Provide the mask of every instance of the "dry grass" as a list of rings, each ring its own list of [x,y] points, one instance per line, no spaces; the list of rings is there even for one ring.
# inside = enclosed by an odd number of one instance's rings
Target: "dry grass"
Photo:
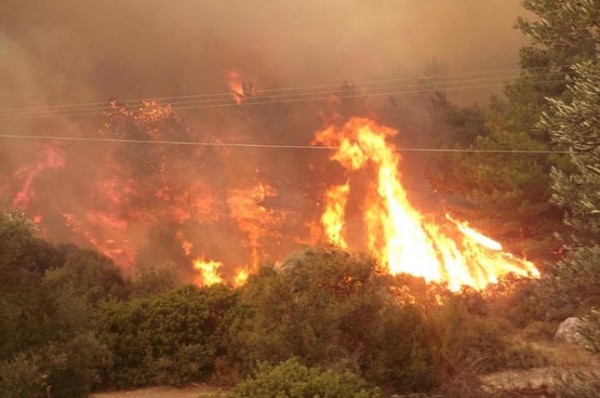
[[[564,343],[548,342],[539,343],[533,342],[528,343],[536,350],[547,358],[551,366],[560,367],[594,367],[599,365],[598,358],[583,348],[579,346]]]

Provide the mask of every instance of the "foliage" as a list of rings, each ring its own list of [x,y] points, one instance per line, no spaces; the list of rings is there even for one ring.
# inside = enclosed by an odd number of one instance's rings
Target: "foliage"
[[[125,299],[128,294],[128,286],[117,266],[108,258],[95,251],[80,249],[72,249],[66,254],[64,264],[47,272],[45,276],[45,282],[50,290],[56,290],[68,288],[87,302],[95,306],[101,301],[112,299]]]
[[[553,200],[566,210],[565,223],[570,227],[571,237],[566,241],[567,256],[557,265],[551,287],[553,292],[559,299],[571,304],[572,312],[580,306],[587,307],[600,304],[599,298],[600,274],[600,245],[597,240],[600,235],[600,92],[600,61],[597,57],[593,62],[587,62],[573,67],[574,75],[570,81],[569,90],[572,100],[568,103],[558,100],[551,100],[552,107],[543,117],[540,126],[548,131],[556,143],[569,150],[569,157],[575,169],[568,173],[557,169],[553,170],[554,190]]]
[[[338,372],[316,368],[309,368],[305,366],[296,358],[292,358],[275,367],[265,364],[259,365],[253,376],[236,386],[231,398],[366,398],[377,398],[381,396],[377,388],[369,388],[366,382],[350,372]]]
[[[34,228],[32,223],[22,216],[11,213],[0,213],[0,230],[5,239],[0,240],[0,253],[3,277],[0,292],[0,328],[1,332],[0,369],[0,389],[4,396],[40,396],[46,388],[51,388],[53,397],[85,397],[96,379],[98,366],[109,361],[110,355],[91,330],[93,314],[86,299],[81,299],[81,293],[98,284],[98,272],[86,280],[75,278],[76,273],[61,273],[65,257],[64,252],[33,236]],[[63,275],[65,283],[56,283],[50,275]],[[75,259],[70,266],[77,268]]]
[[[230,291],[223,287],[214,287],[201,289],[193,286],[185,286],[167,293],[129,302],[113,302],[104,304],[100,322],[101,336],[115,356],[111,367],[105,370],[105,385],[128,387],[156,383],[180,385],[206,377],[212,371],[215,358],[222,344],[219,335],[221,319],[231,304],[232,296]]]
[[[23,354],[19,354],[10,360],[0,361],[0,396],[7,398],[37,398],[44,395],[44,389],[42,375],[36,360],[28,357]]]
[[[160,276],[171,275],[172,267],[152,269],[131,285],[122,278],[110,261],[94,252],[73,247],[55,248],[33,238],[31,229],[24,228],[20,239],[0,242],[15,248],[7,270],[14,273],[16,283],[3,289],[0,304],[3,337],[0,364],[0,389],[7,396],[38,396],[46,387],[51,388],[53,397],[84,397],[91,388],[119,388],[158,384],[180,385],[204,379],[218,372],[222,375],[251,374],[259,362],[278,363],[296,357],[287,368],[302,368],[309,379],[294,381],[300,395],[324,387],[333,394],[350,394],[348,386],[358,386],[346,371],[359,374],[370,382],[395,392],[431,391],[441,384],[449,389],[457,387],[449,382],[477,372],[530,366],[537,358],[528,348],[514,346],[504,338],[505,325],[491,318],[486,298],[472,289],[453,294],[442,285],[426,284],[424,280],[406,275],[390,276],[373,258],[332,247],[312,249],[288,260],[278,267],[264,267],[241,288],[234,290],[221,285],[208,287],[182,286],[168,291],[169,283],[160,281]],[[4,224],[7,231],[14,227],[16,237],[22,223]],[[331,370],[318,372],[303,366],[315,366]],[[31,255],[23,253],[37,246],[42,247]],[[40,253],[50,253],[51,261],[44,260]],[[272,374],[277,379],[288,371]]]
[[[599,46],[598,27],[600,4],[593,0],[583,0],[559,2],[551,0],[526,0],[522,4],[538,18],[531,20],[520,18],[516,27],[531,40],[521,51],[521,75],[509,83],[504,90],[504,98],[494,97],[486,114],[484,127],[475,125],[480,131],[467,134],[468,140],[458,138],[453,146],[476,150],[550,150],[554,147],[547,130],[536,128],[542,112],[549,110],[548,98],[563,100],[568,103],[573,93],[566,89],[569,76],[573,75],[570,65],[595,58]],[[471,203],[471,207],[455,206],[452,211],[470,216],[476,211],[480,220],[478,226],[484,230],[494,230],[496,236],[502,238],[512,251],[519,251],[536,260],[555,260],[560,243],[552,237],[553,232],[562,230],[560,212],[549,200],[552,194],[552,181],[550,174],[552,167],[567,171],[571,169],[566,158],[555,155],[540,154],[536,155],[514,154],[465,153],[443,156],[439,173],[432,178],[436,188],[445,193],[462,195]],[[461,122],[469,113],[469,109],[462,110],[464,117],[456,119],[457,109],[443,100],[437,103],[448,115],[448,120],[457,125],[456,130],[462,130]]]
[[[136,268],[136,274],[132,288],[132,297],[147,297],[164,293],[174,289],[181,284],[180,277],[178,273],[176,264],[168,262],[156,265],[137,264]]]
[[[286,262],[278,269],[267,267],[251,278],[240,293],[238,316],[232,326],[228,343],[230,358],[241,363],[246,373],[258,361],[277,363],[292,357],[297,357],[306,364],[358,371],[372,381],[388,384],[399,390],[418,390],[435,383],[434,369],[428,366],[432,360],[431,349],[428,345],[425,320],[414,306],[398,304],[386,287],[387,279],[373,260],[365,256],[348,253],[336,248],[328,247],[317,250],[310,250]]]

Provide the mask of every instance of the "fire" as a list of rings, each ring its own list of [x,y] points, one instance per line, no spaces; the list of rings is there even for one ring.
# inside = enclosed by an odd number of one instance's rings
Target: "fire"
[[[261,251],[264,241],[269,240],[279,240],[279,232],[284,214],[279,211],[271,209],[264,205],[264,201],[277,195],[275,188],[265,182],[258,181],[255,185],[245,188],[233,189],[228,192],[227,204],[233,217],[241,231],[246,235],[247,239],[243,244],[251,250],[251,254],[250,264],[252,269],[256,269],[261,259]]]
[[[245,269],[239,269],[236,274],[233,281],[233,286],[235,287],[239,287],[244,285],[247,281],[249,277],[249,271]]]
[[[205,260],[204,258],[199,258],[193,261],[193,267],[200,272],[200,277],[199,284],[206,286],[222,283],[223,279],[219,273],[218,269],[224,265],[221,262],[209,260]]]
[[[65,159],[64,154],[61,148],[53,144],[51,144],[38,148],[38,162],[32,167],[27,167],[18,171],[17,175],[25,174],[25,178],[21,188],[14,198],[12,204],[15,207],[26,209],[29,207],[31,201],[35,196],[35,192],[33,189],[33,185],[35,181],[45,170],[52,169],[61,169],[65,168]]]
[[[37,162],[16,169],[10,183],[0,185],[0,193],[10,196],[12,204],[34,215],[42,230],[69,231],[70,240],[96,249],[124,268],[130,269],[137,263],[164,256],[194,268],[197,283],[204,285],[226,282],[234,286],[243,285],[261,262],[274,262],[302,245],[313,245],[324,236],[341,248],[367,249],[388,266],[390,274],[407,273],[433,281],[446,282],[452,290],[471,285],[479,290],[510,271],[522,276],[539,275],[535,265],[504,252],[502,245],[463,222],[441,213],[438,220],[420,213],[410,203],[399,173],[399,157],[387,140],[397,132],[368,120],[355,118],[340,127],[331,126],[317,133],[316,142],[339,148],[331,158],[344,167],[347,177],[344,183],[328,186],[324,196],[322,210],[316,210],[317,198],[308,190],[312,185],[299,185],[291,195],[280,195],[278,189],[291,187],[289,170],[257,152],[255,158],[237,158],[205,148],[179,147],[160,145],[112,145],[87,149],[103,167],[90,167],[89,156],[82,156],[79,149],[54,144],[37,146]],[[171,140],[191,141],[195,133],[175,115],[172,108],[152,102],[144,102],[136,108],[113,102],[101,135],[114,138],[154,141]],[[242,83],[239,73],[232,71],[228,74],[231,89],[238,104],[258,98],[251,83]],[[62,183],[57,191],[45,178]],[[277,179],[275,171],[286,174]],[[365,176],[372,176],[366,187]],[[54,225],[62,218],[64,225]],[[278,170],[262,172],[268,167]]]
[[[428,281],[446,282],[451,290],[458,290],[462,286],[470,286],[477,289],[482,289],[489,284],[497,282],[499,277],[511,272],[521,276],[538,276],[539,272],[531,262],[518,259],[502,251],[502,245],[470,227],[447,216],[447,223],[438,225],[414,209],[401,182],[399,167],[400,158],[386,139],[394,136],[396,131],[379,125],[367,119],[354,118],[341,127],[331,126],[317,133],[315,142],[338,147],[331,159],[340,163],[349,174],[368,169],[375,171],[375,180],[367,193],[362,215],[367,248],[384,262],[392,274],[405,273],[424,278]],[[344,212],[349,192],[349,184],[331,188],[326,196],[327,205],[322,218],[325,232],[330,241],[345,248],[346,244],[343,234],[344,226]]]
[[[326,194],[326,207],[321,219],[325,228],[325,232],[331,242],[340,247],[347,248],[347,244],[342,235],[342,231],[344,224],[344,210],[349,192],[349,184],[348,183],[330,188]]]
[[[232,93],[234,100],[238,105],[242,103],[245,96],[243,85],[239,72],[235,70],[230,70],[227,74],[228,86]]]

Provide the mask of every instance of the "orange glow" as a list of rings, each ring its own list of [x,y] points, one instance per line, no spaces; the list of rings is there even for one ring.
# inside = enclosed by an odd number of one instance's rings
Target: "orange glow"
[[[365,243],[369,250],[386,264],[391,274],[405,273],[424,278],[428,281],[446,282],[451,290],[459,290],[461,286],[470,286],[477,289],[484,289],[488,284],[497,282],[498,277],[512,272],[520,276],[539,276],[539,272],[533,263],[515,258],[511,254],[503,252],[500,244],[468,226],[447,216],[447,223],[437,225],[413,208],[403,187],[398,169],[400,158],[386,139],[395,135],[396,131],[379,125],[367,119],[354,118],[341,127],[331,126],[317,133],[315,142],[338,147],[331,159],[340,163],[349,173],[369,169],[375,173],[374,183],[367,194],[363,208],[363,225],[366,236]],[[348,195],[348,184],[330,189],[326,196],[327,205],[322,218],[325,232],[330,241],[343,247],[346,245],[343,234],[344,212]]]
[[[186,256],[190,256],[191,252],[193,248],[193,244],[189,241],[186,238],[182,231],[178,231],[176,234],[176,238],[180,241],[182,250],[183,250]]]
[[[239,287],[244,285],[247,281],[249,277],[249,273],[248,270],[244,269],[239,269],[241,270],[238,270],[234,278],[233,282],[233,286],[235,287]]]
[[[25,168],[17,172],[17,177],[21,174],[26,174],[22,187],[13,199],[12,206],[27,210],[31,201],[35,197],[35,193],[32,187],[33,183],[44,170],[51,169],[61,169],[65,167],[65,159],[61,148],[54,144],[50,144],[39,148],[38,155],[39,158],[37,163],[32,167]]]
[[[250,264],[252,269],[257,269],[261,256],[261,249],[265,240],[279,239],[281,234],[280,230],[283,216],[282,212],[267,208],[263,203],[267,198],[276,196],[276,190],[266,183],[260,181],[252,186],[247,188],[233,189],[228,192],[228,199],[227,201],[231,214],[237,223],[239,227],[246,235],[247,239],[244,245],[250,248],[251,252]]]
[[[204,286],[209,286],[215,284],[222,283],[223,281],[220,275],[218,270],[223,264],[217,261],[206,260],[203,258],[199,258],[194,261],[193,265],[196,270],[200,271],[200,279],[198,283]]]
[[[238,105],[242,103],[245,97],[243,88],[243,84],[239,72],[235,70],[230,70],[227,74],[228,86],[231,91],[234,100]]]

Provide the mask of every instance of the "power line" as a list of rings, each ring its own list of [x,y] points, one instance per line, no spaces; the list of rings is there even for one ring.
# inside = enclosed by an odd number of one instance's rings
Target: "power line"
[[[551,67],[536,67],[532,68],[513,68],[496,70],[464,72],[460,73],[417,76],[401,78],[351,82],[356,85],[366,86],[376,84],[428,80],[444,78],[454,78],[463,77],[513,73],[521,71],[529,71],[549,69]],[[97,101],[95,102],[89,102],[69,103],[49,105],[41,105],[26,107],[17,107],[0,109],[0,113],[19,112],[24,112],[50,110],[65,108],[76,108],[97,105],[105,105],[107,101]],[[215,97],[229,97],[233,93],[227,92],[183,95],[179,96],[168,96],[149,98],[126,99],[119,102],[126,104],[131,103],[139,103],[146,100],[154,100],[158,101],[167,100],[196,98]],[[309,90],[329,88],[334,89],[339,88],[340,84],[311,85],[272,89],[255,90],[255,94],[281,93],[279,92]],[[554,67],[568,66],[570,65],[558,65]]]
[[[102,143],[136,144],[153,145],[179,145],[213,147],[253,148],[290,149],[333,150],[340,149],[336,146],[310,145],[268,144],[259,143],[213,142],[181,141],[157,140],[142,140],[110,138],[80,137],[58,136],[47,136],[24,134],[0,134],[0,138],[12,139],[35,140],[79,142]],[[481,149],[463,149],[441,148],[394,148],[395,151],[402,152],[434,152],[457,153],[501,153],[506,154],[510,153],[521,154],[566,154],[570,151],[544,150]]]
[[[15,111],[11,113],[17,113],[16,117],[31,116],[46,116],[43,114],[55,115],[59,113],[62,115],[84,113],[91,111],[100,111],[113,109],[105,101],[99,106],[83,106],[63,109],[46,109]],[[489,81],[506,80],[508,76],[503,77],[495,77],[462,79],[458,79],[443,81],[433,81],[428,83],[418,82],[415,83],[391,84],[381,87],[368,87],[360,86],[360,89],[369,91],[398,89],[408,87],[416,87],[424,85],[434,85],[438,86],[481,81]],[[188,99],[184,100],[182,96],[181,99],[169,102],[170,105],[181,105],[198,104],[235,106],[231,98],[234,93],[230,92],[223,98],[208,98],[192,100]],[[284,101],[287,97],[309,96],[316,95],[337,94],[341,93],[340,86],[335,87],[331,87],[327,90],[299,91],[293,91],[288,93],[269,95],[267,99],[283,98]],[[127,106],[141,105],[141,101],[133,104],[120,101],[118,103]],[[252,91],[251,97],[262,95],[261,91]],[[0,113],[9,113],[6,111],[0,111]],[[154,101],[161,103],[161,101]]]
[[[262,101],[247,101],[240,104],[231,102],[223,103],[201,103],[197,105],[194,101],[190,103],[194,105],[178,106],[172,106],[172,110],[181,110],[228,107],[239,107],[263,105],[277,105],[291,103],[332,100],[331,96],[324,96],[320,97],[294,98],[275,101],[271,101],[268,97]],[[412,90],[407,91],[391,90],[388,88],[381,88],[377,90],[389,90],[380,92],[370,92],[368,91],[354,95],[341,95],[342,99],[387,96],[436,92],[441,90],[450,91],[458,91],[470,89],[481,89],[497,87],[502,87],[505,83],[495,83],[495,84],[462,86],[454,87],[437,87],[428,89]],[[0,118],[0,121],[13,120],[60,118],[79,116],[86,116],[103,115],[105,112],[92,111],[79,113],[35,115],[19,115],[14,117]],[[563,79],[553,79],[526,83],[533,85],[538,84],[563,82]]]
[[[434,81],[426,83],[418,82],[398,85],[394,84],[381,87],[357,87],[358,90],[367,90],[367,92],[378,90],[389,90],[396,88],[427,86],[440,86],[464,83],[505,80],[510,76],[498,76],[496,77],[460,79],[441,81]],[[169,102],[168,104],[174,106],[193,104],[198,104],[219,105],[224,102],[224,105],[229,105],[234,106],[238,104],[232,104],[231,98],[234,93],[228,92],[226,98],[220,99],[211,98],[195,100],[178,100]],[[332,94],[341,94],[340,86],[326,90],[320,90],[304,92],[303,91],[280,94],[269,95],[267,99],[294,97],[303,96]],[[82,107],[57,111],[62,115],[88,111],[100,111],[113,109],[112,105],[108,107],[104,101],[101,106],[87,107]],[[50,110],[45,109],[37,111],[35,110],[29,111],[18,111],[18,116],[27,115],[42,115],[46,112],[50,112]],[[257,96],[261,95],[261,91],[253,91],[249,97]],[[125,102],[119,101],[119,103],[128,106]],[[435,87],[439,89],[444,89],[447,87]],[[142,104],[137,102],[135,105]]]

